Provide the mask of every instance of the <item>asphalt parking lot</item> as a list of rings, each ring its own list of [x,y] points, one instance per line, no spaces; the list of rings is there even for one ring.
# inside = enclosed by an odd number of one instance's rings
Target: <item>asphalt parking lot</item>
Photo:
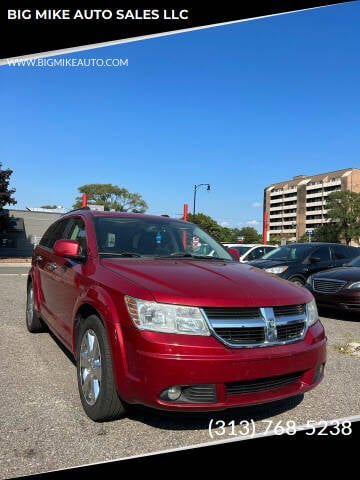
[[[1,424],[0,453],[0,478],[4,479],[78,466],[189,447],[206,443],[233,440],[237,435],[239,440],[244,438],[244,429],[234,435],[234,426],[246,421],[253,436],[261,435],[271,427],[289,425],[299,427],[311,422],[329,422],[334,419],[360,421],[360,356],[346,348],[351,342],[360,342],[360,321],[353,318],[335,318],[332,314],[321,318],[328,336],[328,357],[324,381],[319,386],[302,397],[257,407],[213,413],[195,414],[179,414],[158,412],[139,407],[132,409],[127,417],[116,421],[100,424],[92,422],[83,412],[77,391],[75,367],[71,359],[49,333],[33,334],[28,333],[25,325],[26,277],[27,267],[0,268],[0,359],[2,367],[0,371],[0,420]]]

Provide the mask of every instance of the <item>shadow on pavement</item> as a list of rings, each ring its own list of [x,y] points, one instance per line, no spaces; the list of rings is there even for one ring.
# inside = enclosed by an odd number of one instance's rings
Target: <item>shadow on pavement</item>
[[[360,317],[360,307],[359,309],[359,313],[353,312],[344,312],[337,310],[322,308],[319,307],[319,315],[323,317],[329,318],[341,321],[358,321]]]
[[[259,421],[273,417],[296,407],[302,402],[304,395],[302,394],[290,398],[278,401],[250,407],[232,408],[226,410],[200,413],[188,412],[176,412],[160,411],[146,407],[140,406],[130,406],[127,417],[131,419],[164,430],[208,430],[210,420],[212,420],[213,430],[222,426],[228,426],[239,427],[240,421]],[[220,423],[216,424],[217,420]],[[224,425],[221,421],[226,423]]]
[[[222,426],[231,426],[234,421],[233,428],[239,427],[240,421],[259,421],[273,417],[296,408],[303,401],[304,395],[300,394],[289,398],[254,406],[240,407],[235,407],[220,411],[198,412],[179,412],[158,410],[139,405],[127,405],[127,411],[126,418],[146,424],[152,427],[164,430],[208,430],[210,420],[213,420],[213,430]],[[76,367],[76,362],[73,356],[49,329],[48,333],[70,362]],[[220,423],[216,424],[217,421],[226,423]]]

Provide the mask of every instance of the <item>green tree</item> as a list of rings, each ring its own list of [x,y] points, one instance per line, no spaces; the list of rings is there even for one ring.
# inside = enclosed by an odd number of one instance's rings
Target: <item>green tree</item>
[[[243,243],[250,243],[248,244],[257,243],[262,243],[263,239],[262,240],[262,235],[259,234],[255,228],[251,227],[243,227],[243,228],[239,230],[239,236],[244,238],[243,239]]]
[[[234,233],[234,229],[232,229],[228,227],[221,227],[221,232],[220,234],[221,238],[220,242],[236,243],[236,237]]]
[[[325,242],[340,243],[340,232],[337,224],[335,223],[327,223],[321,226],[316,229],[315,228],[314,234],[311,239],[312,241]]]
[[[194,214],[189,213],[187,220],[198,225],[209,233],[220,242],[238,243],[238,237],[244,237],[243,243],[262,243],[262,236],[252,227],[245,227],[241,229],[235,228],[232,229],[227,227],[223,227],[210,217],[205,215],[201,213],[193,215]]]
[[[281,244],[281,239],[282,239],[281,235],[277,234],[272,234],[270,235],[270,239],[267,243],[271,245],[276,245],[280,246]]]
[[[300,243],[304,243],[309,242],[309,237],[307,233],[302,233],[304,234],[299,238],[297,242]],[[310,238],[310,242],[312,239],[313,238]]]
[[[87,195],[88,205],[103,205],[105,210],[112,210],[124,212],[130,211],[140,213],[144,213],[148,207],[147,204],[138,193],[130,193],[127,189],[118,187],[118,186],[110,184],[88,184],[78,187],[79,193]],[[82,195],[75,198],[75,202],[72,208],[80,208],[82,205]]]
[[[218,223],[209,216],[200,213],[195,215],[191,214],[188,215],[188,221],[196,224],[202,228],[220,242],[221,242],[224,234],[223,229]]]
[[[328,218],[335,224],[340,235],[344,238],[346,243],[349,245],[352,239],[358,239],[360,235],[360,194],[346,190],[344,191],[338,191],[332,192],[328,195],[326,205]]]
[[[0,161],[0,210],[3,210],[4,205],[14,205],[18,202],[11,196],[15,193],[16,189],[10,189],[9,186],[10,181],[10,177],[14,170],[9,169],[3,170],[2,168],[2,164]]]
[[[0,161],[0,232],[4,230],[8,224],[9,218],[7,211],[3,210],[6,205],[14,205],[18,202],[12,197],[15,192],[17,190],[9,188],[11,174],[13,173],[13,170],[9,169],[2,170],[2,164]]]

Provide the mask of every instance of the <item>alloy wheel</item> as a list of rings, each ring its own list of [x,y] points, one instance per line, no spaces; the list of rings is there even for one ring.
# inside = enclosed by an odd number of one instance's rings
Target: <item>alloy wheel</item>
[[[82,337],[79,358],[79,372],[81,389],[85,400],[91,407],[95,404],[100,394],[101,388],[101,353],[98,339],[95,333],[92,329],[87,329]]]

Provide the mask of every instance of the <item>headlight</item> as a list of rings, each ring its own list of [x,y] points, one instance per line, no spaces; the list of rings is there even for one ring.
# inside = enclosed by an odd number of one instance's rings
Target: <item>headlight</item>
[[[127,296],[125,296],[125,300],[128,311],[133,322],[136,327],[142,330],[155,331],[157,332],[209,336],[210,334],[207,324],[199,308],[166,304],[142,300]]]
[[[306,284],[311,286],[312,284],[312,275],[310,275],[306,280]]]
[[[286,271],[288,267],[289,266],[279,266],[275,267],[271,267],[264,270],[270,273],[276,274],[280,274]]]
[[[318,321],[319,317],[318,316],[318,312],[316,302],[314,298],[313,300],[306,305],[307,309],[308,326],[310,326],[314,324]]]
[[[346,288],[351,289],[356,289],[360,288],[360,282],[355,282],[351,284],[346,287]]]

